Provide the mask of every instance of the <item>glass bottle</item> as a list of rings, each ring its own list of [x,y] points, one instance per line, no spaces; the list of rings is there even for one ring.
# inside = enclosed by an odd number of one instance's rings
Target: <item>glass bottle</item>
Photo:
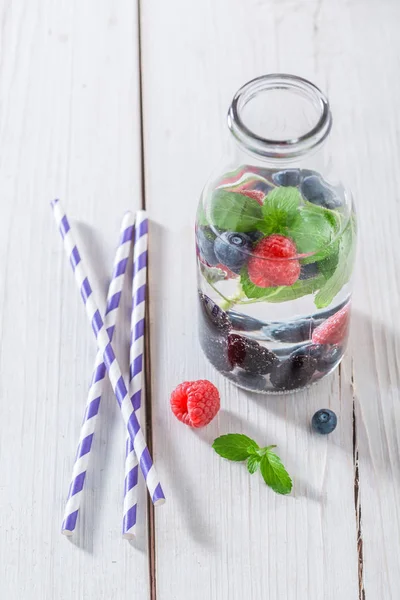
[[[333,123],[328,101],[322,92],[309,81],[292,75],[272,74],[249,81],[235,94],[228,112],[228,126],[232,135],[231,153],[206,184],[199,203],[196,222],[196,240],[200,318],[200,343],[206,356],[216,369],[240,387],[262,393],[282,393],[304,388],[333,371],[342,359],[347,341],[350,307],[351,283],[356,241],[356,223],[351,194],[340,181],[327,141]]]

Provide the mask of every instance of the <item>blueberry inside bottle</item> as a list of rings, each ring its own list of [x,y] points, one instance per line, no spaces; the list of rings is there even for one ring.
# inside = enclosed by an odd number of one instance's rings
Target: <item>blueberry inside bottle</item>
[[[262,76],[244,85],[234,96],[228,114],[231,143],[230,154],[214,172],[204,189],[199,203],[195,227],[198,281],[199,337],[205,356],[218,371],[241,387],[258,393],[287,393],[303,389],[332,372],[342,359],[346,347],[349,327],[352,275],[356,242],[356,218],[350,191],[341,181],[329,143],[332,120],[329,104],[323,93],[308,80],[284,74]]]

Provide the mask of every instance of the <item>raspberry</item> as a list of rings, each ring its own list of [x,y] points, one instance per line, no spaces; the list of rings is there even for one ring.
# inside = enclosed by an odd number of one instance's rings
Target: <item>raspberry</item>
[[[320,344],[341,344],[347,336],[349,324],[349,320],[350,304],[347,304],[340,310],[335,313],[315,329],[312,336],[313,343]]]
[[[260,287],[270,287],[288,285],[292,285],[298,280],[301,268],[298,260],[294,258],[297,254],[296,246],[292,240],[284,236],[278,234],[274,234],[260,240],[253,250],[254,255],[249,258],[248,265],[248,271],[249,277],[252,283]]]
[[[234,191],[236,191],[239,193],[255,200],[262,206],[264,201],[265,195],[262,190],[252,189],[238,189]]]
[[[210,382],[206,380],[199,380],[191,382],[183,382],[172,392],[170,400],[172,410],[175,416],[182,422],[192,427],[197,428],[205,426],[211,422],[218,412],[220,408],[220,397],[217,388]]]

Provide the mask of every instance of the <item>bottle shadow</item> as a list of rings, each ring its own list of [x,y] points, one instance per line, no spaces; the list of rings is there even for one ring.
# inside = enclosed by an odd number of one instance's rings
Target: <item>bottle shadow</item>
[[[270,396],[244,391],[246,397],[280,419],[284,419],[303,429],[317,440],[323,438],[328,443],[336,445],[348,454],[354,454],[354,445],[363,439],[362,448],[359,449],[359,460],[373,462],[375,469],[387,472],[392,476],[390,453],[399,446],[397,427],[397,419],[388,417],[389,410],[399,413],[400,409],[400,332],[373,318],[357,310],[353,310],[351,328],[348,349],[342,362],[336,371],[304,391]],[[329,435],[323,437],[311,430],[311,419],[314,412],[320,408],[329,408],[328,398],[337,396],[337,407],[340,411],[337,430]],[[372,457],[369,448],[371,443],[382,450]],[[391,402],[391,410],[386,406],[384,411],[382,402],[389,398]],[[400,473],[396,472],[395,477],[400,484]]]

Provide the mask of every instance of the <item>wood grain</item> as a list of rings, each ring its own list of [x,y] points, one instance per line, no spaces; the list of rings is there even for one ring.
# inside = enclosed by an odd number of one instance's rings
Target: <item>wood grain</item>
[[[59,532],[96,347],[53,221],[49,201],[59,195],[82,242],[82,252],[96,276],[96,291],[106,294],[122,214],[141,205],[141,181],[136,3],[107,0],[84,2],[2,2],[0,6],[1,45],[0,52],[0,415],[0,597],[9,600],[51,600],[149,598],[145,495],[141,497],[139,547],[132,547],[121,539],[124,447],[124,430],[114,397],[107,391],[103,399],[77,534],[70,542]],[[118,349],[126,349],[129,335],[128,297],[124,303],[125,332],[119,334]]]
[[[225,114],[234,91],[247,80],[266,72],[294,72],[309,78],[325,89],[339,107],[338,126],[333,141],[346,177],[355,169],[358,142],[346,128],[356,109],[346,96],[346,84],[337,75],[344,58],[328,43],[335,35],[350,50],[349,28],[337,34],[339,20],[350,19],[350,9],[343,1],[334,9],[320,2],[242,2],[238,0],[188,3],[178,0],[162,3],[152,0],[143,4],[142,16],[146,200],[155,223],[153,229],[151,295],[153,380],[153,433],[155,453],[170,499],[164,510],[156,512],[157,595],[164,600],[177,599],[305,599],[357,600],[359,596],[357,529],[354,494],[353,431],[353,399],[350,372],[345,364],[341,372],[307,392],[293,396],[265,398],[240,391],[215,373],[202,357],[197,343],[195,270],[193,228],[196,205],[203,184],[226,147]],[[210,445],[217,435],[227,432],[245,432],[261,442],[277,444],[282,458],[295,480],[294,494],[289,499],[273,495],[256,476],[250,479],[243,466],[223,462],[214,455]],[[182,427],[167,410],[168,394],[182,379],[210,378],[221,390],[223,408],[218,419],[200,433]],[[340,428],[327,439],[311,435],[308,427],[313,412],[325,405],[338,412]]]

